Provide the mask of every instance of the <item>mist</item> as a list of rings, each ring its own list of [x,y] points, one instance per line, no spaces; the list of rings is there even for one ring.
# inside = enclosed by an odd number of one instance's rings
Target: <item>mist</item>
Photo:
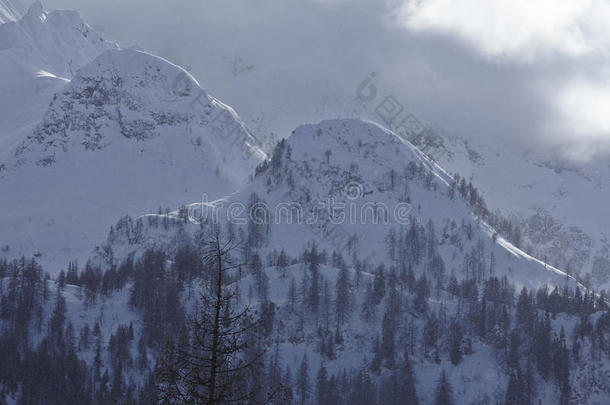
[[[606,112],[610,106],[610,92],[606,67],[609,58],[603,50],[601,23],[582,30],[582,20],[593,13],[600,14],[599,1],[589,8],[555,7],[552,2],[540,1],[533,9],[505,7],[501,26],[493,20],[496,2],[465,1],[458,11],[449,1],[427,0],[413,3],[398,0],[50,0],[44,3],[47,9],[78,9],[92,27],[123,46],[137,46],[189,68],[204,86],[230,104],[240,102],[225,90],[237,71],[248,67],[272,75],[275,71],[294,71],[303,77],[336,83],[350,93],[372,72],[382,95],[395,95],[405,108],[426,123],[446,133],[466,137],[500,137],[528,148],[577,161],[604,158],[610,149],[610,124]],[[304,83],[281,82],[283,92],[292,92],[297,99]],[[527,20],[520,12],[529,12]]]

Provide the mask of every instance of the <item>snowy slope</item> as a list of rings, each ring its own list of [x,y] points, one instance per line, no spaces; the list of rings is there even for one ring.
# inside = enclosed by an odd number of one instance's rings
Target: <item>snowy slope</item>
[[[524,239],[522,247],[532,254],[545,259],[550,263],[585,277],[587,273],[593,274],[593,285],[599,288],[610,288],[610,239],[607,231],[610,227],[606,209],[610,187],[610,167],[605,161],[588,163],[568,162],[560,158],[526,150],[515,144],[495,138],[459,137],[439,133],[447,153],[430,148],[428,152],[439,157],[441,165],[452,173],[457,173],[471,180],[480,189],[491,210],[499,209],[502,214],[520,224]],[[358,117],[382,121],[369,109],[364,109],[353,95],[337,86],[296,73],[280,72],[266,76],[255,67],[250,71],[245,71],[231,80],[220,81],[223,97],[232,100],[247,124],[254,128],[262,138],[270,134],[285,134],[287,128],[299,122],[317,122],[324,119]],[[264,98],[263,103],[251,102],[253,96]]]
[[[18,1],[14,0],[0,0],[0,25],[11,21],[15,21],[19,19],[24,11],[22,5]]]
[[[61,11],[45,12],[39,2],[35,2],[21,18],[0,26],[0,111],[0,151],[14,147],[36,124],[42,117],[50,102],[54,93],[60,90],[72,77],[75,71],[87,64],[108,49],[116,49],[117,45],[104,40],[85,23],[76,11]]]
[[[290,367],[294,374],[305,353],[308,357],[310,377],[314,377],[321,364],[332,374],[338,375],[345,370],[356,369],[370,370],[375,341],[379,337],[384,310],[389,300],[385,299],[377,306],[372,321],[362,320],[360,312],[365,300],[366,285],[374,280],[374,275],[366,272],[359,275],[352,267],[348,271],[354,293],[351,303],[351,316],[339,330],[342,342],[335,344],[332,358],[320,350],[321,336],[334,336],[335,319],[331,320],[331,333],[323,329],[325,314],[321,311],[318,328],[312,315],[291,308],[290,295],[291,282],[300,287],[309,271],[306,263],[300,262],[281,270],[271,264],[262,269],[269,283],[269,300],[275,308],[274,332],[268,340],[267,355],[278,355],[283,368]],[[445,353],[444,338],[438,343],[438,349],[443,351],[438,360],[434,360],[434,355],[421,350],[419,339],[425,329],[426,321],[432,313],[443,314],[439,326],[446,334],[450,319],[464,310],[457,299],[444,292],[435,294],[430,298],[428,314],[417,314],[412,308],[413,293],[387,283],[388,290],[397,292],[401,305],[398,313],[399,331],[396,335],[396,350],[400,353],[412,344],[407,331],[414,330],[416,351],[410,355],[416,378],[417,393],[421,403],[433,403],[438,375],[443,368],[448,374],[453,387],[455,403],[503,403],[508,380],[502,350],[492,346],[493,338],[487,340],[473,339],[471,350],[458,365],[452,365]],[[111,337],[119,326],[133,324],[134,340],[129,345],[129,352],[134,360],[138,357],[137,344],[146,326],[140,310],[134,308],[130,303],[132,283],[128,283],[124,288],[99,296],[92,300],[86,298],[83,287],[67,285],[60,291],[66,302],[66,318],[77,333],[86,327],[92,330],[95,323],[100,324],[103,368],[112,372],[112,357],[109,352]],[[586,346],[580,350],[583,355],[579,362],[574,362],[570,372],[575,403],[607,404],[610,388],[607,384],[609,365],[605,357],[594,361],[585,354],[590,347]],[[261,302],[255,291],[257,282],[254,276],[247,271],[238,283],[242,305],[258,308]],[[180,295],[182,304],[190,314],[198,308],[202,282],[198,280],[186,286]],[[543,404],[557,403],[557,390],[552,379],[538,379],[536,394]],[[127,369],[124,377],[126,384],[131,379],[139,385],[146,383],[147,372],[153,370],[157,354],[154,349],[148,348],[149,369]],[[579,325],[577,317],[559,313],[552,321],[553,334],[559,334],[562,327],[569,333]],[[56,281],[48,281],[50,299],[44,309],[41,323],[45,329],[51,317],[58,287]],[[339,269],[330,264],[321,265],[320,272],[330,291],[335,291]],[[90,336],[88,346],[78,343],[78,356],[92,366],[95,355],[95,338]],[[373,379],[388,376],[389,370],[383,369],[378,377],[369,371]],[[7,291],[8,280],[0,280],[0,291]],[[593,323],[601,316],[600,311],[591,317]],[[39,343],[39,336],[34,334],[33,344]],[[297,308],[302,304],[303,297],[299,297]]]
[[[311,234],[326,239],[321,246],[339,250],[342,246],[334,237],[339,232],[347,236],[357,235],[359,254],[375,260],[388,260],[386,238],[389,229],[409,225],[412,220],[424,226],[431,220],[439,234],[450,227],[452,221],[460,227],[462,223],[471,224],[475,231],[470,240],[452,247],[448,240],[442,252],[449,273],[454,272],[459,276],[463,261],[457,258],[479,239],[483,241],[487,255],[493,252],[498,261],[498,273],[507,275],[518,285],[535,286],[542,283],[563,285],[566,275],[535,260],[499,237],[497,243],[492,242],[493,231],[474,217],[473,208],[457,197],[449,197],[453,181],[445,171],[427,159],[417,148],[373,123],[349,119],[325,121],[319,124],[299,127],[287,142],[291,157],[284,155],[279,170],[271,167],[241,194],[243,201],[254,191],[271,207],[277,207],[281,202],[296,201],[307,207],[313,207],[314,203],[325,202],[331,197],[335,203],[346,203],[346,214],[353,206],[356,219],[346,218],[330,236],[304,223],[302,232],[294,232],[279,213],[278,225],[271,224],[278,231],[271,234],[269,246],[291,250],[291,245],[302,246]],[[381,219],[377,225],[373,223],[371,208],[375,203],[386,207],[389,219],[386,225]],[[405,212],[412,216],[405,221]]]
[[[294,259],[313,243],[326,252],[340,251],[346,259],[351,280],[363,277],[363,284],[355,289],[354,315],[344,327],[336,359],[321,353],[319,320],[305,319],[305,329],[287,302],[291,279],[300,287],[308,270],[300,258],[287,268],[285,275],[269,264],[264,270],[269,282],[269,298],[276,309],[277,346],[283,364],[294,369],[307,352],[313,374],[322,363],[337,374],[346,368],[367,367],[381,327],[381,304],[372,321],[363,322],[358,312],[364,305],[367,282],[373,281],[372,269],[381,264],[391,271],[403,271],[414,252],[402,255],[406,235],[412,228],[437,242],[419,247],[421,259],[414,262],[416,276],[441,272],[440,279],[503,276],[516,287],[577,286],[575,280],[535,257],[562,267],[591,263],[592,256],[579,259],[583,250],[600,249],[606,222],[579,220],[584,206],[589,218],[603,217],[604,183],[609,177],[602,167],[593,177],[589,171],[566,169],[505,145],[474,143],[445,137],[450,153],[440,161],[443,167],[471,178],[483,191],[489,206],[525,218],[531,212],[539,215],[524,224],[544,225],[545,235],[526,233],[533,246],[530,256],[501,237],[474,212],[479,209],[458,193],[452,177],[415,147],[374,123],[352,119],[336,119],[298,127],[268,162],[256,139],[233,110],[203,90],[190,74],[166,60],[136,50],[120,50],[90,31],[74,12],[44,13],[36,3],[22,20],[0,26],[0,83],[10,96],[0,98],[0,228],[0,258],[36,254],[48,273],[56,274],[71,259],[79,258],[81,265],[119,216],[146,214],[134,222],[123,218],[112,230],[106,242],[95,251],[92,263],[107,271],[135,252],[136,258],[150,248],[163,249],[171,258],[185,241],[195,242],[200,226],[182,221],[187,211],[195,222],[199,213],[214,214],[250,240],[265,261],[283,248]],[[247,76],[251,69],[239,67],[234,81],[218,94],[229,94],[258,135],[287,134],[296,122],[317,122],[320,118],[366,116],[358,103],[338,86],[290,72]],[[458,403],[491,403],[503,401],[508,378],[489,342],[473,341],[473,352],[455,367],[444,357],[437,362],[420,353],[412,357],[421,403],[432,403],[438,370],[447,368]],[[82,287],[66,285],[67,317],[77,331],[99,321],[105,349],[116,326],[133,323],[137,341],[145,325],[140,312],[128,303],[132,285],[85,302]],[[605,403],[609,390],[604,386],[609,366],[602,362],[597,371],[572,370],[574,392],[584,401]],[[437,291],[429,303],[431,310],[451,317],[463,311],[461,302],[444,291]],[[412,313],[409,292],[400,292],[405,317],[416,331],[424,330],[425,316]],[[243,297],[256,308],[260,303],[253,274],[238,281]],[[339,269],[326,263],[319,271],[334,292]],[[539,395],[547,404],[557,401],[552,383],[540,382]],[[193,307],[199,297],[196,282],[181,293],[184,304]],[[187,210],[163,215],[149,214],[161,205],[173,208],[192,201]],[[560,316],[552,322],[571,331],[576,323],[575,317]],[[79,357],[92,364],[95,350],[79,348]],[[144,384],[144,373],[131,370],[124,377]],[[599,239],[591,242],[570,224],[578,225]],[[558,225],[540,212],[542,206],[562,221]],[[263,224],[252,226],[253,213],[267,216]],[[52,307],[47,305],[40,324],[48,325]],[[202,195],[216,202],[201,206]],[[331,219],[328,207],[336,207]],[[106,368],[111,359],[104,354]]]
[[[276,148],[272,159],[259,167],[253,182],[233,195],[204,204],[194,203],[187,207],[190,222],[218,221],[251,230],[252,223],[260,222],[258,237],[262,256],[283,249],[292,256],[299,256],[304,246],[314,243],[328,252],[339,251],[351,259],[351,263],[362,261],[400,267],[404,265],[397,253],[390,253],[388,246],[389,235],[395,231],[396,238],[416,224],[419,229],[426,229],[431,223],[441,246],[438,252],[444,264],[445,276],[454,275],[458,278],[472,277],[472,271],[505,275],[518,286],[537,287],[541,285],[575,285],[574,281],[564,273],[523,252],[499,236],[473,213],[474,208],[458,195],[452,196],[453,180],[447,173],[428,159],[415,147],[374,123],[351,119],[324,121],[320,124],[300,126],[287,141]],[[182,238],[172,233],[153,231],[142,238],[120,237],[113,236],[99,251],[98,264],[110,259],[118,261],[135,251],[143,252],[147,248],[160,248],[171,251],[176,240]],[[477,270],[467,266],[468,256],[475,250],[483,257],[485,264]],[[420,262],[419,270],[423,272],[428,264]],[[173,216],[186,216],[185,212],[173,212]],[[195,231],[200,227],[191,225],[185,228]],[[334,207],[332,219],[329,214],[329,207]],[[108,258],[108,251],[113,251],[112,257]]]
[[[549,263],[586,277],[586,273],[592,273],[595,287],[610,288],[610,247],[608,231],[610,224],[605,213],[610,185],[610,166],[605,162],[582,163],[578,162],[566,163],[563,159],[525,150],[520,146],[496,138],[462,137],[433,132],[444,147],[427,149],[428,153],[437,156],[442,166],[452,173],[457,173],[470,180],[478,187],[492,210],[498,209],[505,216],[520,224],[524,239],[523,248],[533,255],[546,259]],[[276,138],[290,127],[303,122],[315,122],[331,118],[364,118],[382,121],[370,108],[364,108],[355,96],[336,85],[293,72],[276,72],[267,75],[254,67],[233,77],[220,79],[218,92],[238,109],[245,121],[262,138]],[[252,102],[253,97],[263,98],[263,102]]]
[[[75,77],[55,96],[41,123],[17,148],[4,150],[0,158],[4,165],[0,180],[3,197],[0,201],[0,212],[11,213],[0,220],[0,245],[6,246],[10,255],[42,253],[41,263],[62,266],[71,258],[84,258],[117,218],[125,214],[136,215],[153,211],[160,206],[176,207],[185,201],[200,200],[203,191],[217,196],[229,193],[246,183],[254,167],[264,155],[256,147],[252,138],[233,110],[201,90],[195,79],[180,68],[160,58],[134,50],[112,50],[105,53],[76,73]],[[59,269],[48,267],[52,273]]]
[[[393,255],[388,247],[390,230],[409,229],[414,223],[428,235],[428,223],[433,224],[438,254],[444,263],[443,278],[451,276],[463,279],[483,270],[482,279],[492,275],[505,278],[514,292],[524,286],[535,289],[544,285],[574,288],[577,284],[563,273],[529,256],[501,238],[494,242],[493,231],[473,213],[473,208],[458,194],[451,198],[452,178],[410,144],[401,142],[394,134],[372,123],[345,119],[300,126],[286,142],[277,147],[271,160],[258,167],[254,181],[232,196],[207,204],[208,219],[233,224],[233,231],[257,246],[252,247],[266,262],[273,261],[273,254],[283,249],[296,261],[283,272],[271,264],[264,269],[268,282],[268,300],[273,302],[276,313],[272,343],[277,348],[282,363],[294,371],[306,353],[313,373],[324,363],[330,373],[339,374],[344,369],[369,368],[373,348],[381,330],[382,304],[376,309],[372,321],[363,321],[359,312],[364,305],[367,284],[374,279],[373,269],[384,263],[386,271],[399,273],[404,263],[397,245]],[[346,262],[351,280],[360,279],[360,287],[354,287],[353,315],[340,331],[342,338],[332,359],[320,351],[320,339],[324,314],[314,320],[312,314],[293,311],[288,299],[291,283],[300,287],[309,271],[301,253],[314,242],[320,251],[341,253]],[[454,366],[443,356],[437,361],[421,352],[412,355],[417,381],[417,390],[422,403],[432,403],[439,369],[447,369],[457,403],[493,403],[503,401],[508,380],[501,358],[489,343],[475,340],[471,352],[460,365]],[[104,270],[114,268],[134,253],[136,260],[148,249],[159,249],[172,258],[186,243],[197,249],[200,227],[184,221],[185,211],[160,216],[152,215],[137,220],[121,219],[90,263]],[[602,380],[608,369],[607,364],[601,364],[598,370],[589,370],[579,364],[572,372],[575,393],[595,403],[603,403],[609,394]],[[430,311],[444,313],[442,329],[448,328],[447,320],[465,310],[462,303],[443,292],[436,292],[430,302]],[[125,301],[125,289],[108,299],[112,306],[103,316],[113,330],[119,319],[132,320],[138,329],[142,323],[132,313],[116,303]],[[256,278],[244,268],[244,277],[239,281],[240,301],[257,308],[260,303]],[[427,317],[412,311],[409,293],[399,290],[405,306],[401,313],[404,328],[408,322],[418,335],[424,328]],[[389,207],[391,219],[386,223],[372,223],[372,215],[365,220],[360,216],[364,206],[373,203]],[[346,205],[348,218],[312,216],[319,203],[326,204],[330,202]],[[96,318],[96,307],[78,306],[78,300],[71,296],[70,317],[77,320]],[[253,195],[269,216],[258,231],[252,218],[249,205]],[[556,390],[550,382],[540,381],[537,394],[544,403],[556,403]],[[335,291],[338,268],[327,263],[319,270],[330,291]],[[182,297],[186,307],[193,309],[197,303],[199,282],[185,289]],[[431,275],[438,270],[424,258],[413,266],[416,276]],[[562,325],[569,332],[575,327],[575,318],[561,316],[553,321],[555,334]],[[484,263],[481,269],[466,268],[473,252],[480,254]],[[291,210],[302,209],[303,218],[279,209],[288,203]],[[191,220],[195,220],[201,207],[196,203],[190,206]],[[400,334],[400,350],[407,346],[409,340]],[[396,209],[406,207],[403,202],[411,206],[398,216]],[[357,214],[356,221],[349,218],[352,207]],[[299,301],[305,301],[298,289]],[[589,374],[592,381],[583,382]],[[399,244],[410,245],[404,240]]]
[[[519,147],[497,139],[465,139],[454,137],[445,137],[445,145],[450,152],[442,156],[440,163],[449,170],[471,179],[481,190],[491,208],[498,209],[507,217],[512,218],[521,225],[524,247],[533,254],[546,258],[548,262],[584,276],[592,272],[594,286],[608,288],[610,277],[610,247],[608,236],[610,221],[606,214],[608,197],[610,190],[610,167],[606,162],[570,163],[538,153],[525,151]]]
[[[482,193],[492,211],[498,209],[505,216],[521,224],[524,239],[523,248],[534,255],[546,258],[550,263],[586,277],[586,273],[592,273],[595,287],[610,287],[610,245],[607,230],[610,226],[605,208],[610,186],[610,167],[607,162],[587,163],[567,163],[562,159],[525,150],[520,146],[494,137],[484,138],[478,133],[476,137],[458,136],[450,133],[432,132],[445,147],[427,149],[447,170],[472,180]],[[237,109],[247,125],[262,139],[276,139],[301,123],[312,123],[331,118],[363,118],[382,122],[374,110],[375,105],[363,106],[354,94],[327,80],[316,78],[303,72],[287,71],[274,71],[248,63],[245,59],[210,51],[210,63],[206,64],[200,74],[214,84],[215,92]]]

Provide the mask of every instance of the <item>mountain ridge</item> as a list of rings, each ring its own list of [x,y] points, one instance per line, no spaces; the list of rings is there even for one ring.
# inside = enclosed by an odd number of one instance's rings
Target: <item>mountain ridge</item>
[[[13,254],[41,254],[42,263],[59,267],[72,258],[84,259],[117,218],[127,213],[135,214],[153,211],[158,207],[175,207],[190,199],[199,199],[203,190],[210,189],[222,195],[245,183],[256,164],[266,155],[257,148],[255,140],[232,109],[203,91],[194,78],[180,68],[160,58],[135,50],[108,50],[75,74],[74,78],[54,97],[41,123],[18,147],[2,154],[4,167],[0,176],[0,185],[7,193],[0,203],[1,211],[14,213],[9,217],[2,217],[3,242]],[[61,196],[71,196],[72,202],[66,203]],[[229,160],[232,169],[225,169]]]

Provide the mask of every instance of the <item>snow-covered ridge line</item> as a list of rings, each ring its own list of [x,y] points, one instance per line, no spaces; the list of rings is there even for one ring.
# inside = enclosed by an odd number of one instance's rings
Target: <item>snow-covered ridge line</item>
[[[416,146],[407,140],[397,134],[373,121],[363,120],[377,126],[381,129],[391,134],[399,141],[410,148],[433,173],[449,187],[455,182],[452,176],[435,161],[429,157]],[[566,272],[526,253],[502,236],[498,234],[497,242],[508,251],[516,256],[524,258],[538,263],[548,270],[572,280],[582,288],[588,291],[588,289],[574,277]],[[483,220],[480,221],[488,230],[488,234],[490,237],[499,232]]]
[[[549,153],[528,151],[507,141],[490,137],[483,138],[479,137],[466,138],[446,136],[444,142],[451,154],[445,155],[440,161],[441,165],[472,180],[484,195],[490,206],[498,210],[520,230],[520,245],[530,256],[545,257],[554,267],[566,269],[569,273],[598,287],[608,289],[610,281],[610,247],[607,230],[609,226],[606,204],[610,187],[610,168],[606,161],[571,163]]]
[[[513,244],[505,238],[499,235],[497,237],[497,243],[503,247],[509,252],[514,255],[540,264],[546,269],[562,276],[573,281],[585,290],[590,290],[574,277],[566,272],[559,269],[539,259],[528,254]],[[495,229],[485,222],[482,222],[483,225],[488,228],[488,234],[492,237],[494,233],[498,233]]]
[[[313,223],[299,214],[309,214],[313,208],[332,199],[361,211],[372,204],[391,208],[402,201],[410,201],[413,211],[413,220],[421,227],[429,220],[439,230],[453,222],[474,229],[470,240],[484,240],[486,252],[493,252],[498,259],[498,266],[515,284],[533,287],[546,283],[550,285],[578,284],[575,279],[516,248],[504,238],[495,239],[496,233],[464,199],[450,194],[459,192],[455,180],[408,142],[400,142],[395,134],[377,124],[360,120],[343,119],[299,126],[287,140],[279,145],[270,160],[258,166],[254,181],[239,191],[222,197],[184,205],[180,210],[140,217],[140,220],[180,220],[183,224],[202,223],[202,218],[240,226],[252,219],[252,203],[256,201],[257,207],[265,207],[269,213],[265,225],[270,231],[267,249],[284,249],[295,256],[300,248],[313,241],[328,252],[350,250],[342,244],[338,246],[326,233],[328,218],[316,216]],[[356,235],[360,242],[359,255],[373,261],[381,261],[391,266],[392,260],[386,258],[387,250],[385,242],[392,227],[405,228],[404,224],[394,221],[392,216],[388,225],[360,223],[360,215],[357,221],[332,222],[348,239]],[[465,246],[455,251],[444,235],[442,255],[448,271],[460,273],[461,261],[460,257],[469,249]],[[355,180],[362,187],[357,197],[346,194],[343,186]],[[287,204],[298,212],[288,220],[281,215]],[[242,216],[234,217],[231,209],[238,206]],[[391,171],[395,172],[394,186],[390,186]],[[155,235],[148,241],[156,246]],[[405,184],[403,176],[410,178]],[[169,239],[163,236],[159,242]],[[475,242],[463,242],[467,246]]]
[[[437,163],[431,159],[416,146],[396,133],[374,121],[364,119],[360,121],[375,127],[392,138],[392,140],[406,146],[445,186],[449,187],[455,182],[454,178]],[[514,255],[539,264],[547,270],[572,280],[582,288],[588,289],[574,277],[559,269],[543,261],[528,254],[519,248],[502,236],[497,235],[497,243],[510,253]],[[230,203],[235,193],[232,195],[220,198],[213,201],[189,204],[184,207],[187,211],[197,209],[207,209],[214,210],[218,207]],[[491,237],[499,232],[482,219],[478,217],[478,221],[487,229],[487,234]],[[173,219],[180,219],[181,212],[177,209],[168,215]],[[327,120],[317,124],[321,126],[336,120]],[[160,217],[166,216],[162,214]]]

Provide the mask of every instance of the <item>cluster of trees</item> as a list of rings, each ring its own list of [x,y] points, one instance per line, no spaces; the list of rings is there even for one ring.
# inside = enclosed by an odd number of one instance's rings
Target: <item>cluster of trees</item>
[[[226,240],[241,242],[227,245],[205,231],[191,239],[184,239],[170,252],[150,249],[103,270],[88,263],[81,270],[75,262],[53,282],[34,260],[0,261],[0,397],[14,395],[20,403],[93,403],[152,403],[160,398],[169,403],[223,403],[232,399],[238,403],[311,404],[419,403],[414,363],[439,363],[439,378],[435,400],[440,404],[452,403],[451,379],[440,369],[459,365],[483,344],[495,349],[498,366],[506,372],[507,383],[504,401],[508,404],[535,404],[540,380],[555,383],[561,403],[568,403],[572,395],[571,371],[582,362],[610,356],[610,316],[604,295],[566,287],[516,291],[507,278],[494,276],[495,259],[480,241],[470,242],[460,274],[449,273],[438,250],[441,243],[459,245],[469,237],[468,226],[446,223],[438,234],[432,221],[423,226],[414,222],[408,227],[392,230],[386,238],[391,265],[359,259],[356,251],[347,259],[339,252],[325,252],[312,242],[296,258],[274,250],[263,257],[249,234],[226,230]],[[142,322],[122,324],[107,333],[96,319],[75,328],[67,314],[65,290],[79,291],[84,306],[92,307],[122,291],[128,291],[130,306]],[[331,364],[342,355],[359,324],[369,331],[362,344],[363,360],[359,367],[338,370]],[[314,368],[306,354],[297,365],[282,360],[282,345],[306,343],[323,361]],[[279,306],[270,295],[270,272],[288,285],[285,303]],[[553,329],[553,318],[561,312],[579,320],[573,331]],[[205,288],[197,314],[192,318],[183,304],[201,285]],[[598,310],[607,313],[592,322],[592,314]],[[250,290],[240,291],[241,285],[251,285]],[[49,315],[43,308],[54,308]]]

